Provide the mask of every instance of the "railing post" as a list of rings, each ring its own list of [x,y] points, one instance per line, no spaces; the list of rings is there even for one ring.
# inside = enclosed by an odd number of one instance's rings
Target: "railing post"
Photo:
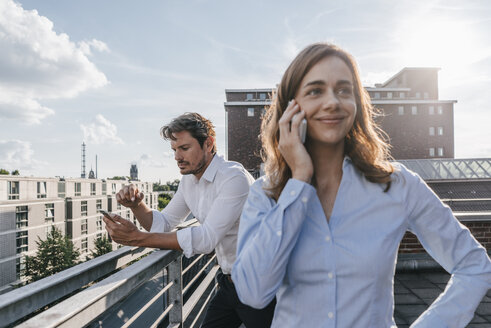
[[[169,283],[173,281],[173,286],[169,290],[169,300],[168,304],[173,306],[169,313],[169,327],[183,327],[183,309],[182,286],[182,255],[179,255],[176,259],[169,264],[168,269],[168,279]]]

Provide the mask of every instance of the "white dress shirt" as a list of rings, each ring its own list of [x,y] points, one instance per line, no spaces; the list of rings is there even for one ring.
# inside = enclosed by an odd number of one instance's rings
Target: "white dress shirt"
[[[454,217],[450,208],[442,203],[438,198],[416,174],[397,164],[398,169],[392,176],[392,184],[389,192],[384,192],[385,185],[369,182],[347,157],[343,165],[343,174],[330,219],[327,221],[315,188],[308,184],[292,178],[288,181],[277,202],[268,196],[263,189],[264,178],[259,179],[253,184],[241,218],[238,243],[238,256],[233,269],[232,277],[240,300],[244,303],[257,308],[265,307],[276,295],[277,301],[272,327],[359,328],[380,328],[395,327],[393,283],[399,244],[407,229],[415,233],[424,247],[452,276],[445,290],[411,327],[425,328],[464,327],[472,318],[475,310],[491,285],[491,263],[486,251],[473,237],[467,228]]]
[[[178,231],[177,236],[178,242],[186,257],[190,257],[196,254],[207,254],[215,250],[219,264],[224,274],[230,274],[236,255],[237,236],[241,211],[248,195],[250,185],[254,182],[253,178],[238,162],[225,161],[222,156],[215,155],[211,162],[199,180],[192,174],[184,175],[180,182],[177,192],[169,203],[161,212],[153,209],[153,220],[150,232],[167,232],[172,230],[188,216],[190,211],[200,223],[200,226],[186,228]]]

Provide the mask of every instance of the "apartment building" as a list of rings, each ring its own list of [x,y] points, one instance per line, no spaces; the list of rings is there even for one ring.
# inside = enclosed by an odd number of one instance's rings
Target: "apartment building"
[[[376,118],[381,127],[387,134],[392,147],[391,152],[394,159],[415,159],[454,158],[454,136],[453,107],[456,100],[440,100],[438,92],[438,68],[413,68],[403,69],[384,83],[365,88],[369,94],[373,105],[380,110],[382,115]],[[258,176],[262,162],[259,155],[261,144],[258,137],[260,132],[261,118],[264,108],[270,105],[274,88],[262,89],[225,89],[226,100],[224,104],[226,117],[226,150],[229,160],[241,162],[250,172]]]
[[[22,279],[22,273],[25,266],[25,255],[34,255],[37,249],[36,240],[45,238],[53,225],[69,237],[81,253],[80,260],[85,260],[94,246],[94,240],[106,233],[102,217],[97,210],[102,209],[118,214],[140,226],[130,210],[119,205],[115,199],[115,195],[123,185],[130,183],[125,180],[109,180],[74,178],[51,178],[12,176],[6,176],[0,175],[0,290],[4,286]],[[145,195],[145,201],[151,209],[157,209],[158,201],[158,192],[153,192],[152,183],[137,181],[133,182]],[[114,250],[118,244],[113,243]]]

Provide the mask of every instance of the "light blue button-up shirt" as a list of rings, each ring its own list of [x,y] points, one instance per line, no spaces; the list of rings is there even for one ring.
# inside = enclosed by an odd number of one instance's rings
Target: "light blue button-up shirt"
[[[452,276],[444,292],[413,325],[413,327],[463,327],[472,319],[474,311],[491,285],[491,262],[484,249],[473,237],[467,228],[458,222],[451,212],[416,174],[397,164],[390,190],[384,193],[385,185],[368,182],[354,166],[349,158],[344,158],[343,174],[330,220],[327,221],[315,189],[309,184],[293,179],[288,181],[277,202],[267,196],[263,189],[265,178],[258,179],[252,186],[241,217],[236,261],[233,268],[232,276],[241,302],[257,308],[265,307],[276,295],[277,301],[272,327],[364,327],[395,327],[394,315],[393,281],[399,244],[406,230],[413,231],[426,249]]]

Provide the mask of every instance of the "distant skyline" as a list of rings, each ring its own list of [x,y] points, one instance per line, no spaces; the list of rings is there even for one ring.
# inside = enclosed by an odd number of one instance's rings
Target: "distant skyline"
[[[346,49],[356,57],[365,87],[382,83],[405,67],[440,67],[439,78],[440,99],[455,100],[455,153],[457,158],[491,157],[491,40],[486,31],[491,31],[491,1],[433,1],[346,0],[342,1],[251,1],[245,2],[222,0],[156,1],[72,1],[0,0],[0,167],[9,170],[19,169],[22,175],[79,177],[81,170],[81,145],[84,140],[87,145],[86,170],[95,169],[95,156],[98,155],[98,178],[129,175],[131,163],[137,163],[141,181],[164,181],[180,178],[169,143],[160,138],[159,129],[174,117],[186,111],[197,111],[212,120],[216,127],[218,151],[225,156],[225,89],[274,88],[289,63],[302,48],[312,42],[330,41]]]

